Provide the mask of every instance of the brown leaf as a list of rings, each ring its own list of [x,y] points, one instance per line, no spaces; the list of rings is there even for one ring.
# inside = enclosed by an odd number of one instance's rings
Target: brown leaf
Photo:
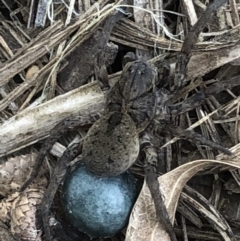
[[[36,159],[37,155],[33,153],[32,154],[24,155],[12,158],[0,166],[0,194],[6,197],[5,199],[1,200],[0,205],[0,218],[3,222],[10,221],[11,231],[18,239],[30,241],[41,241],[36,228],[36,222],[35,217],[38,206],[42,201],[43,196],[47,185],[47,180],[45,176],[46,171],[46,167],[42,167],[37,177],[34,181],[25,191],[21,193],[17,192],[26,180],[31,171]]]
[[[10,221],[11,218],[10,215],[11,210],[12,206],[12,202],[20,195],[17,193],[15,193],[9,196],[9,197],[2,200],[1,199],[0,206],[0,219],[4,222]]]
[[[15,236],[23,240],[32,241],[40,241],[41,239],[38,235],[38,231],[36,228],[36,221],[35,219],[36,213],[38,206],[42,201],[42,199],[44,195],[44,189],[41,190],[37,189],[27,189],[27,190],[19,195],[12,203],[11,211],[10,215],[11,219],[11,230],[14,235]]]
[[[5,197],[19,190],[19,189],[23,184],[26,180],[31,171],[32,168],[35,162],[37,155],[34,153],[31,154],[18,156],[13,158],[9,158],[8,161],[1,165],[0,166],[0,194]],[[39,173],[38,178],[39,179],[28,188],[36,188],[40,187],[48,185],[47,184],[47,180],[44,175],[46,173],[46,169],[44,166]]]
[[[218,160],[199,160],[187,163],[165,174],[158,178],[160,185],[161,192],[164,197],[165,203],[171,222],[173,223],[178,202],[178,200],[183,188],[188,181],[193,176],[198,172],[213,165],[221,165],[233,167],[240,168],[240,161],[238,157],[240,152],[240,143],[231,149],[233,156],[227,157],[222,154],[218,156]],[[155,241],[159,240],[170,241],[170,239],[167,233],[162,226],[158,221],[156,217],[155,211],[155,207],[149,191],[148,187],[144,181],[144,183],[141,192],[131,214],[125,240],[128,241],[139,241],[148,240]],[[224,236],[225,240],[231,240],[226,238],[226,236]]]
[[[19,239],[23,240],[32,241],[42,241],[38,236],[38,231],[36,228],[36,221],[35,217],[38,206],[42,201],[44,194],[45,187],[39,189],[28,189],[22,193],[17,192],[4,199],[0,203],[0,219],[4,222],[10,221],[11,229],[12,234]]]

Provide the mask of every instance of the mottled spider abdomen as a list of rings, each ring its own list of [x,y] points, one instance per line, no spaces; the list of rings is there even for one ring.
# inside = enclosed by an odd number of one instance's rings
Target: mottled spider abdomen
[[[89,130],[83,144],[83,149],[82,153],[85,164],[89,170],[98,175],[103,176],[114,176],[124,172],[134,163],[138,156],[139,152],[139,140],[138,135],[135,124],[129,115],[118,112],[111,112],[108,114],[104,115],[97,121],[93,125]]]

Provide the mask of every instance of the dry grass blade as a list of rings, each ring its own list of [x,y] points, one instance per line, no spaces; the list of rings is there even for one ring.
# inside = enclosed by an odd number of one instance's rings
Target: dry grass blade
[[[30,144],[33,139],[36,141],[40,139],[48,134],[48,131],[46,130],[47,126],[50,128],[50,125],[45,125],[45,120],[48,121],[49,116],[50,118],[49,114],[46,115],[45,116],[43,112],[41,116],[42,119],[40,120],[44,123],[40,126],[36,126],[32,121],[33,126],[32,128],[30,123],[29,129],[34,129],[34,133],[29,133],[29,130],[18,128],[14,130],[19,130],[22,132],[20,133],[15,133],[17,134],[12,133],[13,131],[13,127],[11,128],[12,132],[7,132],[8,128],[6,130],[5,127],[7,126],[11,127],[8,124],[16,122],[13,120],[16,120],[19,124],[19,115],[20,115],[22,119],[24,113],[17,115],[10,120],[3,124],[1,129],[1,133],[6,139],[3,138],[1,147],[0,152],[0,156],[2,155],[6,155],[11,149],[13,153],[13,151],[18,149],[20,149],[15,146],[18,140],[16,136],[24,135],[25,136],[27,140],[24,139],[21,146],[22,147],[28,143]],[[68,100],[69,99],[72,93],[72,101],[75,97],[77,102],[73,101],[74,105],[63,105],[67,108],[61,108],[58,113],[59,113],[59,116],[63,114],[64,117],[67,117],[65,112],[69,112],[67,113],[70,114],[70,112],[74,114],[77,110],[73,110],[73,109],[78,107],[77,105],[81,106],[81,103],[77,96],[77,90],[73,91],[73,92],[66,94],[65,98]],[[100,94],[101,91],[97,93],[95,91],[97,90],[91,90],[91,85],[88,85],[82,88],[87,92],[89,91],[89,95],[92,96],[96,94],[95,100],[95,102],[93,98],[91,104],[89,103],[92,107],[92,111],[93,113],[95,109],[95,113],[101,111],[101,107],[99,110],[99,101],[101,104],[103,100],[103,96],[102,93]],[[0,101],[0,108],[3,103],[5,108],[13,99],[17,98],[16,93],[21,93],[32,85],[35,81],[35,79],[31,78],[31,79],[23,83],[24,88],[20,90],[19,88],[19,92],[15,91],[12,94],[13,94],[13,98],[11,98],[11,94],[7,97],[5,98],[9,101],[4,100]],[[189,77],[193,78],[196,73],[196,69],[201,69],[194,66],[198,65],[200,55],[194,55],[189,64],[188,72]],[[49,108],[50,108],[54,109],[55,103],[58,107],[60,103],[60,102],[64,100],[64,97],[58,97],[55,101],[51,102],[49,102]],[[204,59],[209,59],[211,62],[211,58],[216,58],[216,52],[212,53],[210,51],[207,53],[202,54],[205,55]],[[236,58],[237,54],[236,48],[239,48],[238,44],[232,53],[233,52],[235,57],[233,59],[233,57],[229,59],[224,56],[225,57],[222,57],[226,62],[226,58],[228,62]],[[201,75],[204,75],[207,71],[208,73],[209,68],[207,64],[206,65],[202,64],[201,66],[204,66],[208,69],[203,70],[199,70],[201,71]],[[216,66],[213,62],[210,64],[213,64],[211,68],[215,68],[217,67],[222,63],[216,62],[219,64]],[[165,144],[163,147],[167,145],[172,143],[178,139],[174,138],[173,140]],[[36,134],[38,129],[38,131],[43,130],[46,133],[42,133]],[[24,112],[35,116],[34,112],[28,111],[29,112]],[[37,107],[36,112],[41,112],[41,107],[39,107],[39,110]],[[60,120],[63,118],[56,116],[56,120]],[[203,122],[198,122],[193,126],[196,126]],[[51,68],[52,64],[53,63],[49,63],[49,68]],[[40,122],[36,119],[33,121],[37,121],[38,124]],[[27,138],[27,133],[31,136]],[[8,145],[4,145],[3,143],[7,143],[8,141]],[[12,137],[13,135],[13,139],[7,139]],[[211,115],[216,112],[215,110]],[[55,120],[52,124],[56,123]],[[37,81],[38,78],[35,77]],[[50,107],[51,103],[53,105]],[[79,112],[81,112],[80,110],[79,108]],[[48,69],[47,67],[46,72]],[[84,92],[81,93],[84,94]],[[69,101],[71,101],[70,98]],[[206,62],[205,60],[204,63]],[[37,72],[40,73],[42,72]],[[199,72],[198,75],[200,74]],[[33,136],[36,135],[38,136]],[[222,56],[222,52],[221,55]]]
[[[226,241],[235,240],[233,233],[229,225],[223,217],[208,200],[198,193],[189,187],[187,185],[184,190],[185,192],[181,193],[181,198],[187,201],[188,205],[193,207],[193,208],[201,213],[207,220],[221,235]],[[195,195],[198,198],[194,198]],[[186,195],[189,193],[191,195]],[[195,199],[199,198],[198,199],[198,200]]]
[[[63,25],[59,22],[57,22],[57,23],[47,29],[43,32],[41,36],[31,42],[26,46],[22,49],[7,62],[6,62],[4,66],[0,68],[0,72],[1,76],[0,84],[1,86],[7,83],[10,79],[33,63],[49,51],[50,49],[63,40],[64,36],[63,36],[60,31],[60,34],[56,34],[56,31],[60,29]],[[48,38],[44,40],[43,39],[47,32],[54,36],[54,38]],[[63,31],[66,35],[66,31],[67,30]]]
[[[17,98],[25,91],[32,86],[38,81],[44,77],[44,75],[50,71],[50,76],[53,72],[64,56],[65,57],[69,54],[78,46],[85,40],[88,39],[91,34],[104,20],[115,8],[118,3],[114,5],[107,5],[98,13],[96,7],[92,6],[80,19],[73,24],[65,28],[61,28],[64,26],[60,22],[56,22],[55,24],[44,31],[35,39],[26,46],[19,50],[17,54],[15,55],[7,62],[4,65],[0,70],[1,77],[0,84],[1,86],[7,83],[10,79],[23,70],[38,60],[63,41],[71,34],[80,27],[79,31],[74,35],[61,54],[61,56],[52,60],[44,67],[40,70],[38,74],[40,75],[39,80],[36,75],[35,78],[32,78],[25,83],[18,87],[17,91],[12,91],[9,96],[4,99],[0,101],[0,109],[2,110],[7,107],[9,103]],[[100,2],[103,4],[104,0]]]
[[[223,155],[219,155],[218,160],[198,160],[190,162],[179,167],[170,172],[161,176],[158,179],[160,186],[161,192],[164,197],[166,207],[168,211],[171,222],[173,223],[178,202],[179,197],[187,181],[198,172],[208,167],[215,165],[222,165],[231,167],[240,168],[240,162],[239,158],[240,154],[240,143],[231,149],[233,153],[233,157],[230,159]],[[151,195],[146,183],[144,183],[143,187],[136,203],[132,211],[126,236],[126,240],[132,240],[130,241],[141,240],[152,240],[152,241],[161,239],[166,241],[170,240],[167,233],[162,227],[157,220],[155,212],[155,208],[152,200]],[[221,228],[221,234],[225,239],[230,241],[231,239],[225,231],[227,228],[225,230]]]

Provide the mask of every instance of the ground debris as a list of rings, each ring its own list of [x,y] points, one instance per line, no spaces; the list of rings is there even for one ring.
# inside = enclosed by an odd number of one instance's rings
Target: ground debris
[[[218,8],[225,0],[199,1],[166,1],[162,4],[156,1],[142,5],[137,1],[133,1],[133,6],[119,6],[127,3],[121,0],[110,3],[106,0],[101,0],[96,3],[92,1],[49,1],[25,0],[13,1],[5,0],[0,3],[0,116],[1,120],[0,137],[0,155],[2,159],[0,167],[0,240],[13,241],[14,237],[26,240],[45,240],[44,234],[40,230],[43,224],[36,222],[38,215],[36,211],[42,201],[52,167],[56,166],[55,154],[47,156],[48,169],[45,164],[32,185],[22,193],[18,191],[26,180],[37,156],[37,152],[43,145],[41,141],[49,136],[53,127],[67,118],[82,119],[78,133],[84,137],[91,124],[104,113],[106,89],[118,82],[122,70],[125,54],[131,50],[157,70],[156,88],[168,90],[162,93],[160,101],[167,100],[173,125],[156,131],[162,133],[154,142],[158,163],[156,168],[158,175],[165,173],[166,178],[176,171],[178,176],[171,178],[172,186],[165,184],[164,175],[160,177],[163,183],[160,188],[169,188],[169,192],[163,191],[167,195],[173,190],[178,190],[180,197],[178,205],[172,202],[170,206],[178,210],[178,216],[169,216],[172,223],[176,218],[175,231],[178,240],[231,240],[238,240],[239,216],[236,212],[239,208],[239,198],[240,174],[236,163],[227,167],[221,164],[208,165],[191,162],[197,160],[223,161],[238,162],[240,135],[239,121],[240,77],[239,62],[240,56],[239,13],[236,1],[230,1]],[[58,221],[50,227],[55,233],[54,240],[79,240],[90,240],[87,236],[70,227],[61,209],[61,203],[56,194],[51,215]],[[151,198],[144,182],[143,194],[134,208],[136,217],[140,216],[136,223],[141,226],[141,215],[149,215],[150,228],[155,225],[152,218],[156,216]],[[154,240],[152,229],[146,229],[146,234],[141,234],[131,222],[128,229],[116,235],[112,240],[131,240],[139,240],[147,235]],[[140,155],[139,160],[130,168],[141,188],[143,183],[144,169],[142,161],[145,157]],[[232,157],[227,157],[205,145],[200,137],[200,132],[205,139],[213,141],[217,147],[223,146],[226,154],[231,147]],[[60,155],[73,139],[71,135],[64,135],[49,152],[56,153],[53,149],[60,145]],[[180,194],[179,179],[186,186],[181,177],[185,175],[191,177],[190,167],[199,172],[187,183],[192,189],[187,188]],[[212,2],[216,11],[211,18],[202,14]],[[198,132],[199,142],[189,142],[180,138],[192,137],[193,132]],[[206,16],[200,25],[194,25],[202,16]],[[189,165],[189,170],[180,170],[183,164]],[[139,206],[150,202],[149,207]],[[144,100],[142,105],[136,105],[138,109],[144,106]]]

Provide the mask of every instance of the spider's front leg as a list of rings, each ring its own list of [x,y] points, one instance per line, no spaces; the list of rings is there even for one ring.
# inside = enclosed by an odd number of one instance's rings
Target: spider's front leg
[[[185,130],[179,127],[175,126],[171,124],[172,119],[176,116],[182,114],[199,106],[205,101],[205,97],[203,93],[200,92],[181,102],[173,105],[165,105],[168,101],[168,97],[171,98],[170,94],[166,89],[161,89],[157,91],[157,105],[155,118],[153,123],[155,127],[154,128],[160,136],[162,132],[163,132],[188,140],[190,140],[198,144],[207,145],[211,147],[219,150],[228,155],[232,155],[231,151],[224,147],[219,144],[212,141],[199,134],[198,134],[191,130]]]
[[[49,219],[48,215],[55,195],[60,184],[66,174],[68,167],[68,165],[70,161],[75,159],[81,152],[82,148],[82,140],[78,138],[75,138],[73,142],[68,146],[59,160],[54,170],[53,171],[51,179],[48,187],[46,191],[45,192],[43,200],[40,207],[42,216],[43,225],[45,233],[45,240],[48,241],[52,241],[51,236],[49,224]]]
[[[197,144],[207,145],[208,146],[218,150],[228,155],[232,155],[232,152],[228,149],[215,142],[214,142],[195,132],[191,130],[185,130],[179,127],[172,125],[166,125],[164,132],[168,132],[175,136],[175,137],[179,137],[186,140],[191,141]]]
[[[174,117],[187,112],[196,108],[197,107],[198,107],[204,102],[205,102],[206,97],[205,96],[202,92],[198,92],[187,99],[179,103],[174,104],[172,105],[168,105],[169,110],[172,117],[174,118]]]
[[[55,142],[65,133],[70,129],[74,129],[81,126],[88,124],[91,124],[95,122],[95,120],[99,118],[98,116],[83,116],[81,117],[71,117],[64,120],[57,124],[52,130],[49,137],[43,144],[41,148],[38,156],[29,178],[27,180],[23,185],[20,190],[20,191],[24,191],[32,182],[37,175],[43,162],[45,157],[50,151]]]
[[[140,138],[141,148],[145,155],[145,162],[144,167],[146,182],[149,188],[151,195],[153,199],[156,211],[156,215],[158,219],[163,226],[165,228],[171,239],[171,241],[177,241],[172,224],[171,224],[167,210],[165,205],[164,202],[163,196],[161,195],[159,182],[158,181],[158,176],[156,170],[156,168],[158,160],[157,161],[158,156],[155,149],[151,143],[150,140],[148,133],[144,133],[144,135]]]

